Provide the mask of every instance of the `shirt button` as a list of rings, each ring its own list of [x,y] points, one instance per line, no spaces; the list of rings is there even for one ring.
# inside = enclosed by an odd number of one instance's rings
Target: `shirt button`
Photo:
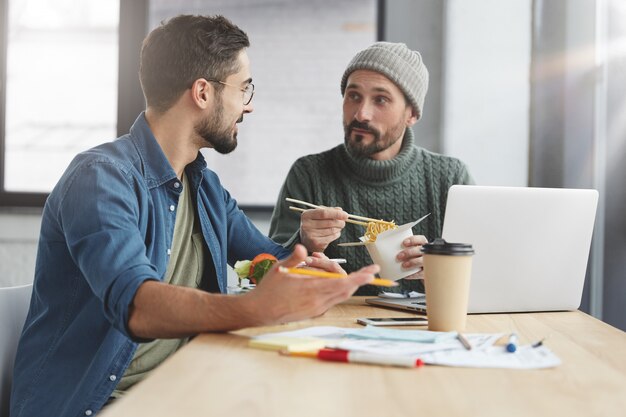
[[[116,376],[117,375],[110,375],[109,377],[110,381],[115,381],[117,379]]]
[[[174,184],[174,188],[178,188],[180,187],[180,183],[179,182],[175,182]]]
[[[87,416],[91,416],[93,414],[92,410],[89,409],[85,411],[85,415]]]
[[[174,205],[170,205],[169,210],[173,212],[175,210],[175,206]]]
[[[167,250],[167,255],[171,255],[171,250],[169,247]]]

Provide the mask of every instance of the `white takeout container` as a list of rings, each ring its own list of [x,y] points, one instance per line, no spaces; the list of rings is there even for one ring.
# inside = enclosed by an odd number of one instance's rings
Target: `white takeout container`
[[[407,269],[402,267],[402,262],[396,259],[397,254],[404,248],[402,242],[407,238],[413,235],[412,228],[419,220],[399,226],[395,229],[388,230],[381,233],[377,236],[376,241],[364,244],[374,263],[378,264],[381,269],[379,273],[380,277],[392,280],[398,280],[419,272],[421,268],[417,267]]]

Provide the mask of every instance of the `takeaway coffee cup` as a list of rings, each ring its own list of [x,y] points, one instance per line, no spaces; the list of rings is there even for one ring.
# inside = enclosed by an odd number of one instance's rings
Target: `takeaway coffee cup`
[[[463,243],[449,243],[442,239],[435,239],[434,241],[422,246],[427,313],[429,330],[438,331],[464,331],[466,322],[472,261],[472,256],[474,252],[472,245]]]

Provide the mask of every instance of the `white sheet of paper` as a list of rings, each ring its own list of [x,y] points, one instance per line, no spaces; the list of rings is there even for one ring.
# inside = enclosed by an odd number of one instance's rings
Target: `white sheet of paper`
[[[426,353],[419,356],[426,364],[437,365],[463,367],[494,368],[525,369],[541,369],[555,367],[561,364],[560,359],[545,346],[534,348],[528,345],[518,347],[517,351],[513,353],[507,352],[504,346],[492,346],[485,349],[475,350],[443,350]]]
[[[437,332],[425,330],[405,330],[384,328],[369,325],[363,328],[344,328],[329,326],[310,327],[293,331],[274,333],[257,336],[258,338],[267,337],[314,337],[332,341],[339,339],[346,340],[358,339],[381,340],[427,343],[431,344],[438,343],[450,340],[456,340],[456,332]]]
[[[329,347],[354,351],[362,351],[370,353],[394,355],[405,355],[410,356],[421,355],[427,352],[465,349],[458,339],[452,338],[436,343],[419,343],[403,341],[367,339],[360,340],[350,339],[342,339],[327,345]],[[474,349],[483,349],[490,346],[503,335],[501,334],[473,334],[469,335],[465,335],[468,340]]]

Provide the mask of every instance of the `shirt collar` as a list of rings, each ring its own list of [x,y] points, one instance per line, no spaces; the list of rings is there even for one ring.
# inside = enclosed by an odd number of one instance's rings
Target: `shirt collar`
[[[145,117],[145,112],[142,112],[130,128],[130,137],[137,149],[141,160],[143,174],[147,184],[150,187],[157,187],[176,178],[176,174],[162,150],[149,126]],[[186,167],[193,172],[199,172],[206,167],[206,161],[199,151],[197,158]]]

